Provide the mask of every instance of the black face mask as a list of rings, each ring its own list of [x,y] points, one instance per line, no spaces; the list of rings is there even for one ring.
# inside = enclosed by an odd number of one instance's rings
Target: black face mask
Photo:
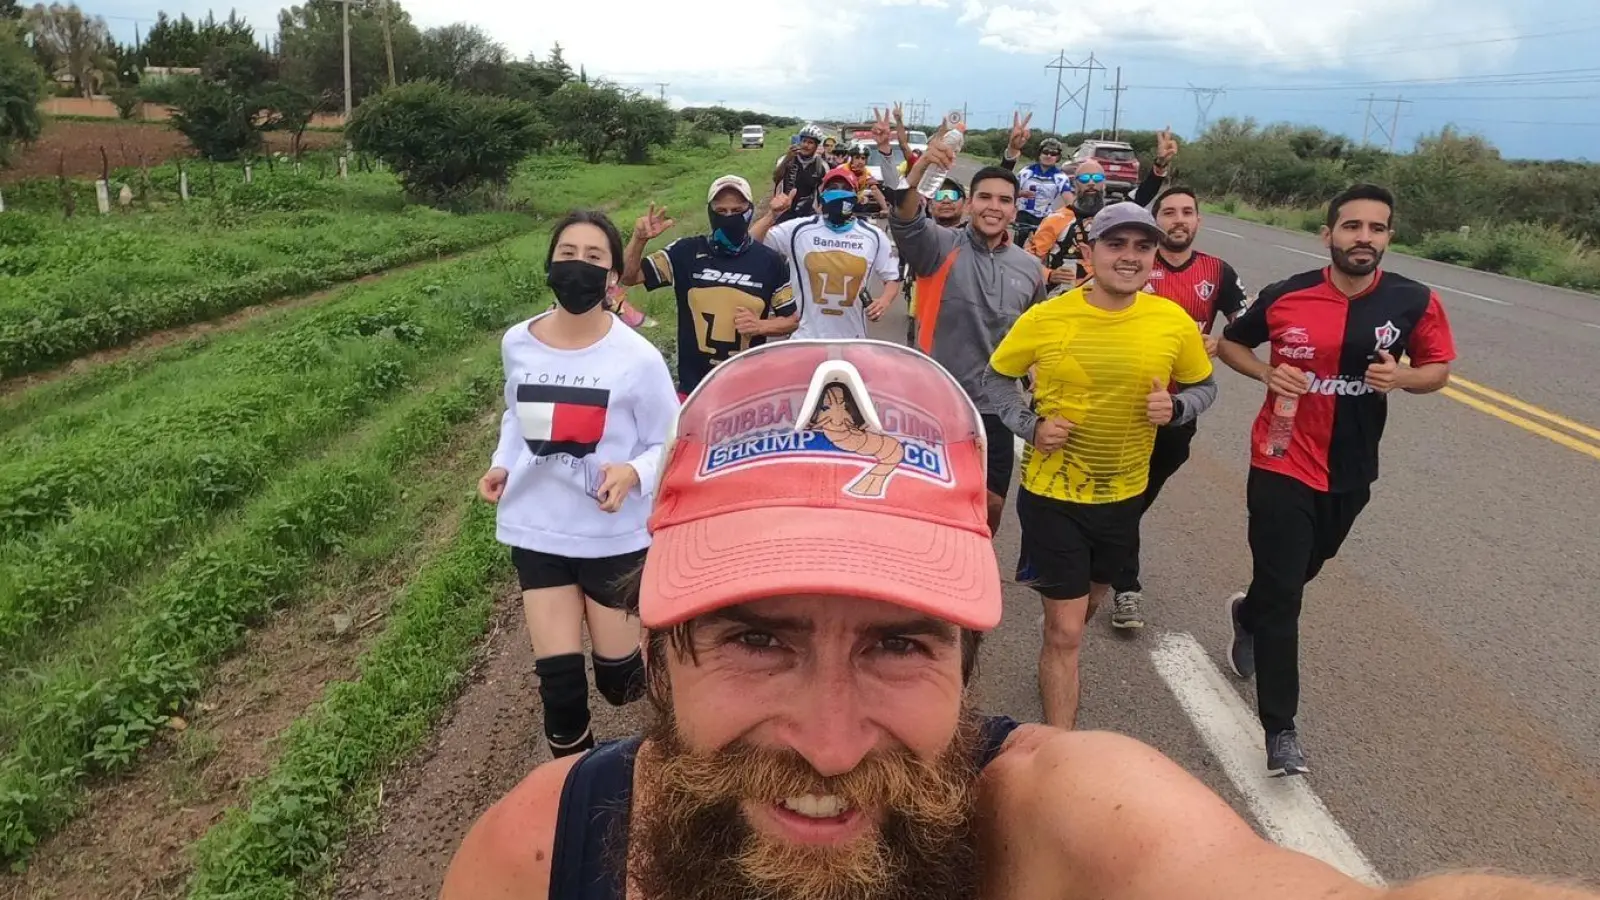
[[[1105,196],[1103,191],[1095,190],[1093,191],[1083,191],[1074,195],[1073,210],[1075,215],[1081,218],[1089,218],[1099,213],[1105,207]]]
[[[607,293],[609,269],[581,260],[563,260],[550,263],[548,267],[547,283],[555,294],[558,302],[564,310],[575,315],[581,315],[593,309],[603,301]]]
[[[744,248],[749,236],[749,230],[753,217],[753,209],[747,208],[744,212],[730,215],[717,213],[714,208],[707,207],[714,244],[728,250],[738,250]]]

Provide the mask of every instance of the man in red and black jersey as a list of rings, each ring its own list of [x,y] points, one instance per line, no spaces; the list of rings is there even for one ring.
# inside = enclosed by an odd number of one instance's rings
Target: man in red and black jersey
[[[1269,772],[1293,776],[1308,772],[1294,723],[1299,698],[1298,625],[1303,588],[1337,552],[1367,501],[1378,474],[1379,444],[1386,420],[1388,391],[1430,393],[1446,386],[1456,353],[1449,323],[1436,293],[1426,285],[1378,267],[1389,241],[1394,202],[1391,192],[1373,185],[1355,185],[1331,200],[1322,236],[1333,260],[1329,268],[1297,275],[1265,288],[1247,311],[1225,329],[1218,356],[1233,369],[1268,384],[1270,391],[1252,430],[1247,502],[1253,570],[1249,591],[1229,599],[1229,616],[1235,635],[1229,659],[1237,675],[1257,678],[1258,710],[1265,730]],[[1270,363],[1259,360],[1252,348],[1270,342]],[[1279,406],[1279,398],[1294,402],[1292,407]],[[1292,428],[1284,441],[1283,424]]]
[[[1202,224],[1196,194],[1188,187],[1174,186],[1164,190],[1154,199],[1155,219],[1166,235],[1159,245],[1147,290],[1178,303],[1195,321],[1205,338],[1207,352],[1216,357],[1219,338],[1211,334],[1219,313],[1231,322],[1241,313],[1246,303],[1246,291],[1232,266],[1218,258],[1194,249],[1193,245]],[[1158,427],[1150,459],[1149,481],[1141,503],[1144,512],[1152,506],[1165,483],[1188,459],[1198,420],[1194,418],[1185,424]],[[1113,582],[1112,625],[1124,629],[1144,627],[1142,588],[1137,544]]]

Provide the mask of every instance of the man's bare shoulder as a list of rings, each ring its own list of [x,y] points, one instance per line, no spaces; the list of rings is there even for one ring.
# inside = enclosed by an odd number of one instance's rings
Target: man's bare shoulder
[[[582,756],[570,756],[541,765],[524,778],[513,790],[482,815],[469,832],[452,861],[441,895],[444,900],[482,900],[506,898],[542,898],[548,895],[551,860],[561,794],[570,770]]]

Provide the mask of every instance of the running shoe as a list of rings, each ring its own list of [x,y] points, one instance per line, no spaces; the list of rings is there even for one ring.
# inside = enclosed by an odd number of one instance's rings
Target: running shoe
[[[1141,607],[1143,598],[1141,593],[1137,591],[1128,591],[1119,593],[1114,597],[1110,623],[1117,629],[1140,629],[1144,627],[1145,623]]]
[[[1266,741],[1268,773],[1274,777],[1295,776],[1309,774],[1309,769],[1295,729],[1288,730],[1267,735]]]
[[[1246,596],[1245,592],[1238,592],[1228,598],[1226,602],[1230,624],[1233,636],[1229,656],[1230,667],[1237,676],[1244,679],[1252,678],[1256,670],[1253,638],[1240,622],[1240,609]]]

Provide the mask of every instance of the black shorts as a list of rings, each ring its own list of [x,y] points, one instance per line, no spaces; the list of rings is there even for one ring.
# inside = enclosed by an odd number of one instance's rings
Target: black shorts
[[[1022,553],[1036,574],[1032,586],[1048,599],[1071,600],[1088,596],[1092,584],[1110,584],[1138,549],[1139,527],[1143,504],[1142,495],[1111,503],[1091,504],[1076,503],[1037,495],[1024,488],[1020,490],[1016,506],[1022,533]]]
[[[520,587],[522,591],[577,585],[588,598],[605,607],[618,610],[626,608],[627,593],[623,588],[643,564],[647,550],[642,550],[614,556],[595,558],[577,558],[545,553],[518,547],[511,547],[511,556],[519,577]]]
[[[997,416],[984,413],[981,417],[985,433],[987,448],[987,491],[1004,499],[1008,495],[1011,476],[1016,461],[1015,436]]]

